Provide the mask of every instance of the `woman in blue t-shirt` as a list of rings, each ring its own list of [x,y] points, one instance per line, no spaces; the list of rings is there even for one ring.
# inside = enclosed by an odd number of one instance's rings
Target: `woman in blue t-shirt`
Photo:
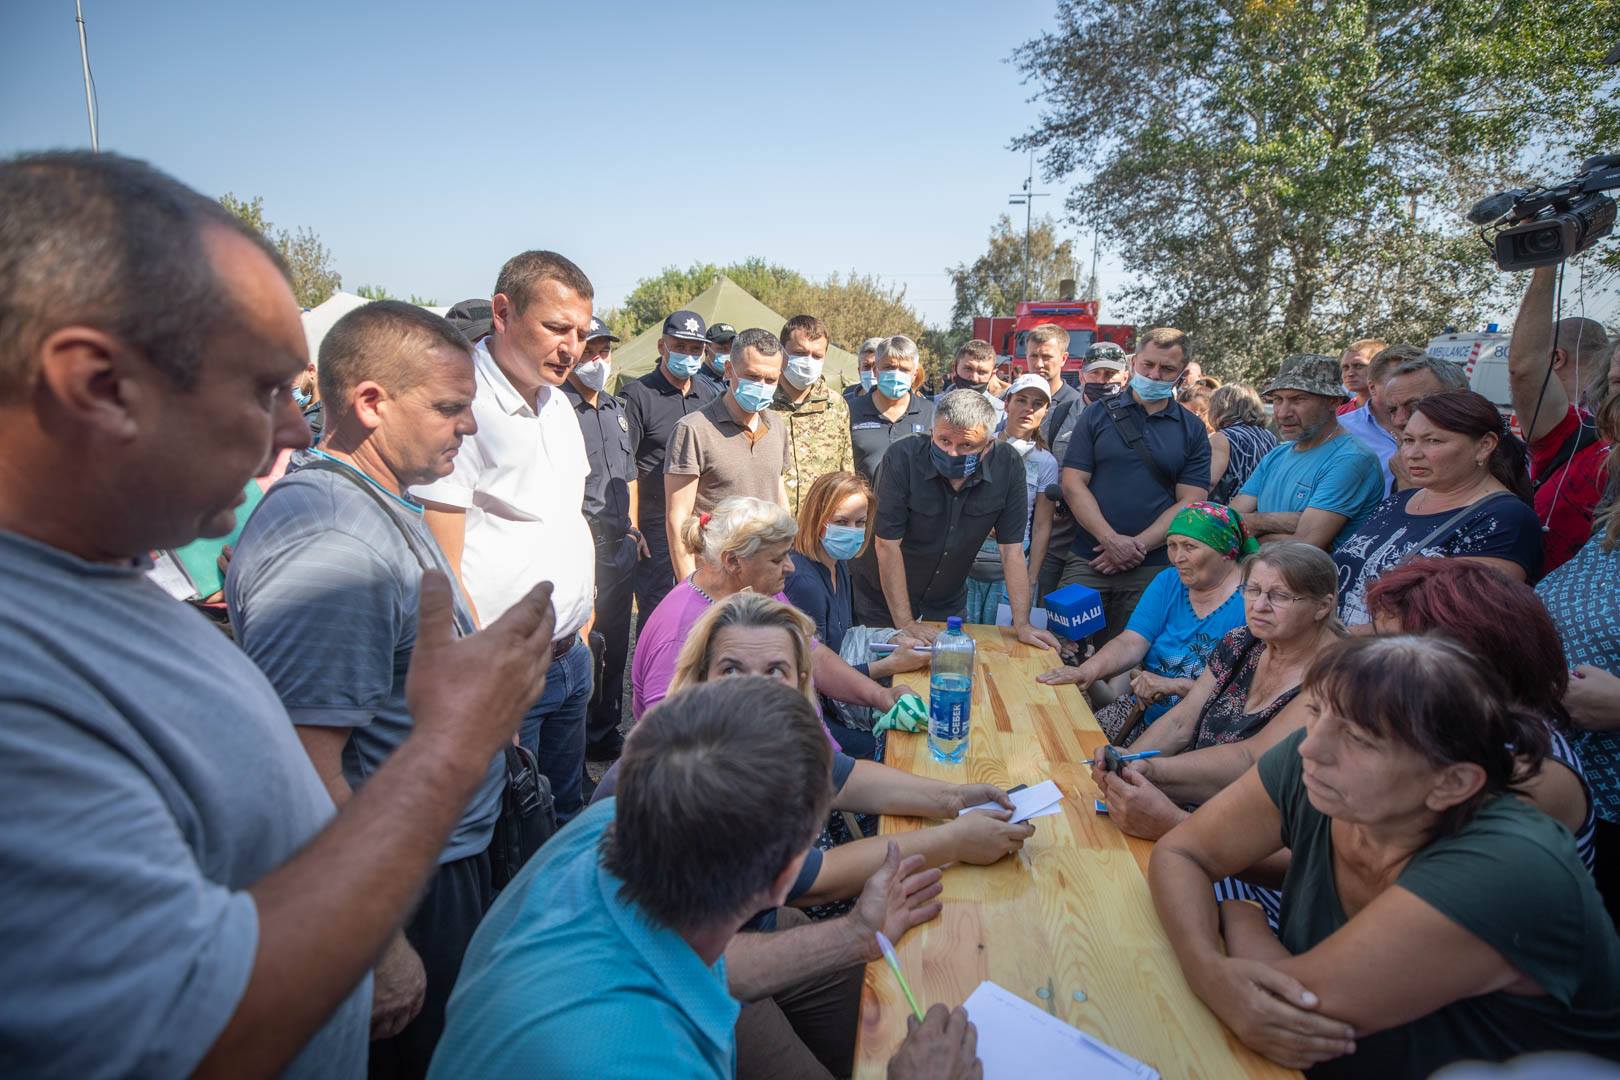
[[[1268,752],[1252,770],[1156,843],[1148,878],[1159,917],[1195,992],[1245,1044],[1282,1065],[1310,1069],[1312,1077],[1424,1078],[1454,1060],[1497,1061],[1541,1050],[1570,1050],[1620,1058],[1620,939],[1566,829],[1519,797],[1516,786],[1537,772],[1547,748],[1547,727],[1538,717],[1509,708],[1501,679],[1462,646],[1440,635],[1356,637],[1329,647],[1313,664],[1304,681],[1305,728]],[[1291,850],[1278,933],[1271,932],[1259,907],[1227,903],[1217,914],[1212,882],[1261,863],[1281,845]]]
[[[1237,559],[1260,549],[1237,513],[1222,505],[1198,502],[1178,512],[1168,529],[1166,547],[1172,565],[1154,577],[1134,610],[1125,630],[1080,665],[1055,668],[1037,677],[1049,686],[1071,683],[1092,694],[1098,725],[1113,743],[1126,745],[1189,691],[1225,633],[1245,623]]]
[[[1535,580],[1541,569],[1542,543],[1540,524],[1532,507],[1524,444],[1507,429],[1506,423],[1489,400],[1472,390],[1451,390],[1421,399],[1403,434],[1398,455],[1417,487],[1395,493],[1383,501],[1332,553],[1340,572],[1340,617],[1351,628],[1371,622],[1365,600],[1367,588],[1382,573],[1410,559],[1421,557],[1460,557],[1480,561],[1516,581]]]

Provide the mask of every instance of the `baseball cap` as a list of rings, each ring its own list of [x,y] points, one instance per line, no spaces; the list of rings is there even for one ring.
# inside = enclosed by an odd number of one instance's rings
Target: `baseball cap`
[[[613,342],[618,342],[622,340],[612,332],[600,319],[593,316],[590,325],[589,331],[585,340],[588,341],[604,337]]]
[[[445,318],[460,331],[471,342],[475,343],[492,332],[493,326],[491,301],[486,299],[469,299],[458,302],[448,309]]]
[[[1050,400],[1052,393],[1050,385],[1046,379],[1034,373],[1026,373],[1017,377],[1009,387],[1004,396],[1004,400],[1025,389],[1038,389]]]
[[[737,336],[737,332],[731,324],[721,322],[711,325],[707,331],[706,338],[709,342],[719,345],[727,345]]]
[[[1123,371],[1127,369],[1126,353],[1122,347],[1110,342],[1099,342],[1089,347],[1082,371],[1102,370]]]
[[[685,340],[703,342],[708,340],[705,336],[705,323],[702,317],[692,311],[683,309],[673,313],[664,321],[662,334]]]
[[[1280,390],[1291,389],[1311,394],[1343,400],[1349,396],[1342,385],[1338,361],[1334,358],[1319,354],[1295,354],[1284,359],[1277,376],[1261,390],[1262,397]]]

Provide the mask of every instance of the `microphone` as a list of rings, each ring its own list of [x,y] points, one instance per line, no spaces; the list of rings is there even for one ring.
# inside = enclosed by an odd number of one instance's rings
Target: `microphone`
[[[1499,220],[1512,211],[1522,195],[1527,194],[1526,189],[1516,189],[1489,196],[1477,202],[1467,215],[1468,221],[1474,225],[1487,226]]]

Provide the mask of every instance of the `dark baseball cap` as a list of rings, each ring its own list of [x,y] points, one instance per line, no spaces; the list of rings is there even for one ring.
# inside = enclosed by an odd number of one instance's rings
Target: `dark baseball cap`
[[[491,301],[486,299],[468,299],[457,303],[448,309],[445,317],[453,325],[471,342],[475,343],[492,332],[493,325]]]
[[[726,323],[715,323],[708,328],[706,339],[712,343],[722,345],[729,344],[738,334],[734,327]]]
[[[701,316],[692,311],[683,309],[672,313],[663,324],[662,333],[679,339],[703,342],[708,340],[705,336],[705,322]]]
[[[588,341],[604,337],[613,342],[620,342],[620,338],[612,333],[610,329],[600,319],[593,316],[588,333],[585,340]]]

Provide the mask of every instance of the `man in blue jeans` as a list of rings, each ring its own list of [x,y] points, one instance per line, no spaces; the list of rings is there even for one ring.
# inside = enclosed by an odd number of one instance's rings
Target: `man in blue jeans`
[[[593,285],[575,264],[555,252],[527,251],[503,265],[491,303],[492,331],[472,350],[477,386],[471,409],[478,429],[464,439],[449,475],[412,491],[425,506],[427,523],[459,578],[481,624],[488,625],[541,579],[555,582],[556,635],[544,693],[524,718],[518,735],[550,782],[560,823],[571,819],[581,807],[586,712],[592,689],[590,650],[580,637],[592,611],[595,579],[595,546],[582,507],[590,460],[572,405],[561,389],[583,351],[592,323]]]

